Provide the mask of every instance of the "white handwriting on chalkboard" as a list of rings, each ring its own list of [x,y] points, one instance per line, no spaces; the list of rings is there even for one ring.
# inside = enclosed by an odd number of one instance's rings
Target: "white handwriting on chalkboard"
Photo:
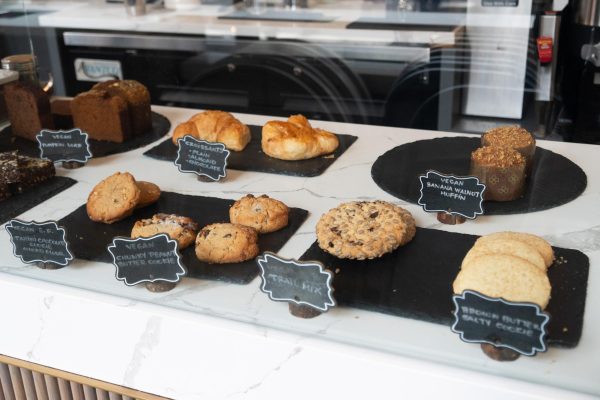
[[[496,329],[513,333],[517,333],[525,335],[529,337],[533,337],[536,331],[541,330],[539,324],[518,318],[514,318],[506,315],[501,315],[494,313],[484,311],[471,307],[461,306],[462,313],[461,318],[466,321],[489,327],[493,325]]]
[[[269,272],[268,278],[273,281],[281,284],[285,284],[316,294],[322,294],[322,288],[312,285],[307,282],[289,278],[270,273]]]

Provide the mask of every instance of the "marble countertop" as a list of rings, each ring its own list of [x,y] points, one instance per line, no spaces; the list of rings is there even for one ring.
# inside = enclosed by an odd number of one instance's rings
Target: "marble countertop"
[[[442,225],[415,205],[406,204],[382,191],[371,179],[370,168],[377,157],[393,147],[416,140],[457,134],[315,121],[315,126],[358,136],[359,140],[320,177],[306,178],[231,170],[225,182],[201,183],[192,175],[179,173],[174,165],[142,156],[146,148],[91,161],[86,167],[76,170],[58,169],[59,174],[75,178],[79,183],[20,216],[24,220],[60,219],[85,202],[90,189],[101,179],[117,171],[130,171],[137,179],[155,182],[165,191],[236,199],[248,193],[272,195],[288,204],[310,210],[309,218],[278,254],[285,257],[299,257],[315,240],[314,226],[322,213],[344,201],[382,199],[402,205],[413,213],[418,226],[481,235],[502,230],[526,231],[543,236],[554,245],[580,249],[591,261],[582,339],[576,349],[552,349],[533,358],[523,357],[512,363],[496,363],[483,356],[478,346],[462,343],[448,327],[389,315],[341,307],[308,321],[291,316],[285,304],[272,302],[259,289],[259,277],[247,285],[236,285],[185,278],[173,291],[157,294],[115,280],[113,265],[77,260],[67,268],[51,271],[24,265],[12,256],[11,242],[3,226],[0,230],[0,303],[3,314],[0,353],[94,378],[177,399],[293,397],[341,398],[388,397],[392,394],[427,397],[497,398],[585,398],[600,395],[600,313],[596,312],[600,302],[600,171],[597,166],[598,146],[539,141],[538,145],[566,156],[582,167],[588,176],[587,190],[573,202],[547,211],[516,215],[479,217],[476,221],[454,226]],[[176,124],[188,118],[195,110],[153,107]],[[238,118],[247,124],[263,124],[269,117],[239,114]]]

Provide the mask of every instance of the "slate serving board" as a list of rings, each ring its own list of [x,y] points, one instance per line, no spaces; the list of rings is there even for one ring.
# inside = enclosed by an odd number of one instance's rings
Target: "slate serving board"
[[[305,177],[312,177],[320,175],[357,140],[356,136],[341,134],[336,134],[339,140],[339,146],[333,154],[306,160],[292,161],[279,160],[268,156],[262,151],[261,142],[262,126],[249,125],[251,133],[251,140],[243,151],[240,152],[232,151],[227,161],[228,165],[228,169],[236,170],[262,172],[269,173]],[[178,147],[172,143],[171,137],[158,145],[145,152],[144,155],[160,160],[173,162],[177,157]]]
[[[122,143],[115,143],[90,139],[89,141],[91,150],[94,158],[102,157],[114,154],[125,152],[139,148],[149,144],[161,138],[170,131],[171,124],[167,118],[157,113],[152,112],[152,131],[146,133],[142,135],[137,136]],[[10,126],[0,131],[0,152],[4,151],[17,150],[22,154],[34,157],[40,157],[40,152],[37,141],[33,142],[19,137],[13,137]]]
[[[339,259],[321,250],[316,242],[302,255],[301,260],[319,260],[329,269],[335,272],[333,284],[338,305],[352,307],[451,326],[453,321],[452,283],[459,271],[462,260],[479,236],[454,233],[417,227],[417,232],[412,242],[379,259],[360,261]],[[552,287],[551,299],[546,311],[552,316],[548,326],[548,344],[557,347],[573,348],[578,344],[582,331],[589,267],[589,258],[579,251],[554,247],[557,261],[547,270]]]
[[[420,195],[420,185],[418,176],[431,169],[444,174],[469,175],[470,153],[480,146],[480,138],[454,137],[444,137],[413,142],[396,147],[379,157],[372,166],[371,175],[376,184],[387,192],[403,200],[416,204]],[[533,174],[527,180],[526,192],[522,198],[507,202],[486,201],[483,203],[484,215],[500,215],[533,212],[553,208],[567,203],[577,198],[587,187],[587,176],[580,167],[565,157],[537,146],[534,159]]]
[[[116,236],[129,237],[134,224],[138,219],[150,218],[157,213],[164,213],[175,214],[190,217],[202,227],[209,224],[219,222],[229,222],[229,208],[235,201],[217,198],[186,195],[164,191],[157,203],[135,211],[133,215],[121,221],[111,224],[104,224],[91,221],[87,214],[85,204],[58,222],[66,231],[71,250],[74,256],[81,259],[111,263],[112,258],[106,248]],[[224,264],[210,264],[202,262],[196,259],[193,245],[182,251],[182,261],[188,270],[187,276],[200,279],[221,281],[238,284],[246,284],[252,281],[258,274],[259,270],[254,259],[242,263]],[[267,251],[278,252],[308,216],[308,211],[297,208],[290,208],[289,222],[288,226],[279,231],[259,236],[259,246],[260,252]]]
[[[16,194],[5,200],[0,201],[0,225],[14,218],[63,191],[78,182],[73,179],[65,177],[56,176],[31,188],[20,194]]]

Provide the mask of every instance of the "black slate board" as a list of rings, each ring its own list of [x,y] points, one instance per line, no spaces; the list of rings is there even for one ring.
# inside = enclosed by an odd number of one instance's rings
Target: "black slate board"
[[[75,184],[77,181],[70,178],[56,176],[24,191],[24,193],[16,194],[9,198],[0,202],[0,225],[38,205]]]
[[[319,260],[329,269],[337,272],[334,277],[335,298],[340,306],[347,306],[451,326],[453,321],[452,283],[459,271],[462,260],[479,236],[454,233],[418,227],[413,241],[391,253],[375,260],[341,260],[322,251],[316,242],[302,255],[301,260]],[[578,344],[582,331],[589,267],[589,258],[579,251],[554,247],[557,262],[549,268],[548,274],[552,287],[551,300],[546,310],[552,316],[548,326],[548,345],[571,348]]]
[[[334,21],[335,17],[331,17],[319,12],[315,12],[300,10],[276,10],[268,9],[261,13],[252,13],[245,10],[238,10],[228,14],[218,17],[218,19],[231,20],[279,21],[294,22],[317,22],[321,23]]]
[[[341,134],[336,134],[339,140],[339,145],[333,155],[323,156],[307,160],[291,161],[280,160],[270,157],[263,153],[261,145],[261,135],[262,127],[250,124],[251,140],[243,151],[240,152],[232,151],[227,161],[228,165],[228,169],[236,170],[262,172],[268,173],[306,177],[312,177],[320,175],[357,140],[356,136]],[[171,137],[158,145],[145,152],[144,155],[160,160],[174,162],[177,156],[178,147],[172,143]]]
[[[376,160],[371,171],[372,177],[377,185],[387,192],[403,200],[416,204],[420,195],[420,185],[418,176],[431,169],[446,174],[465,176],[469,174],[471,152],[480,146],[480,138],[454,137],[444,137],[413,142],[399,146],[385,153]],[[567,203],[577,198],[587,187],[587,176],[579,166],[563,156],[537,146],[534,160],[533,175],[528,178],[526,192],[522,198],[507,202],[499,202],[487,201],[483,203],[484,215],[500,215],[533,212],[553,208]]]
[[[129,151],[145,146],[161,138],[170,131],[171,124],[167,118],[157,113],[152,112],[152,131],[133,138],[122,143],[115,143],[90,139],[89,141],[91,150],[94,158],[96,158]],[[10,125],[0,132],[0,152],[4,151],[17,150],[22,154],[34,157],[40,157],[40,152],[37,141],[33,142],[19,137],[12,137]]]
[[[209,224],[219,222],[229,222],[229,208],[235,201],[225,199],[186,195],[163,191],[158,202],[152,205],[135,211],[133,215],[121,221],[111,224],[104,224],[91,221],[87,214],[85,204],[58,222],[62,226],[66,229],[68,242],[74,256],[81,259],[111,263],[112,259],[106,247],[117,236],[129,237],[135,221],[141,219],[148,218],[157,213],[170,213],[190,217],[202,227]],[[204,263],[196,259],[193,245],[181,251],[182,261],[188,270],[187,276],[200,279],[223,281],[238,284],[246,284],[253,280],[260,272],[254,260],[238,263],[220,265]],[[308,215],[308,211],[297,208],[290,208],[289,222],[288,226],[279,231],[259,236],[259,247],[261,252],[266,251],[278,252],[305,220]]]

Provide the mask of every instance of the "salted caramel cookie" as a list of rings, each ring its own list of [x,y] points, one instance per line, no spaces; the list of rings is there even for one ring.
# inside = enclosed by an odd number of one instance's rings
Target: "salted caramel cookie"
[[[511,239],[497,238],[493,240],[478,241],[474,246],[467,254],[463,260],[461,268],[466,268],[473,259],[486,254],[504,254],[519,257],[528,261],[537,267],[542,271],[545,272],[547,268],[543,259],[539,252],[532,246],[522,241]]]
[[[483,236],[477,240],[476,245],[483,242],[492,241],[498,239],[509,239],[521,241],[535,248],[540,254],[544,260],[546,267],[550,267],[554,261],[554,253],[551,245],[546,241],[540,237],[532,234],[526,233],[505,231],[507,232],[498,232],[484,236]]]
[[[465,290],[470,289],[491,297],[500,298],[514,302],[530,302],[538,305],[543,309],[548,305],[551,292],[551,286],[546,273],[539,268],[522,258],[503,254],[489,254],[474,258],[467,268],[462,268],[452,285],[455,294],[460,294]]]
[[[231,223],[248,226],[254,228],[260,233],[267,233],[276,231],[281,229],[288,225],[289,208],[282,202],[266,195],[262,195],[258,197],[249,194],[236,201],[229,211],[230,219]]]
[[[320,218],[316,228],[317,240],[321,249],[339,258],[359,259],[359,260],[376,258],[393,251],[400,246],[406,244],[414,237],[416,230],[414,220],[409,212],[395,205],[381,201],[371,202],[348,202],[330,210]]]
[[[150,237],[161,233],[165,233],[172,239],[177,241],[179,250],[186,248],[194,242],[198,229],[198,225],[188,217],[160,213],[154,215],[153,218],[136,221],[131,233],[131,238],[146,237]]]
[[[87,212],[90,219],[97,222],[112,223],[120,220],[130,215],[133,211],[139,202],[141,192],[133,176],[128,172],[122,173],[118,172],[106,178],[94,187],[88,198],[86,206]]]
[[[207,226],[201,229],[196,238],[195,250],[197,258],[201,261],[220,264],[242,262],[256,257],[259,252],[257,231],[253,228],[241,225],[228,223],[215,223]]]
[[[140,190],[140,198],[138,203],[137,208],[145,207],[156,202],[160,198],[161,192],[160,188],[155,184],[150,182],[142,181],[137,181],[137,185]]]

